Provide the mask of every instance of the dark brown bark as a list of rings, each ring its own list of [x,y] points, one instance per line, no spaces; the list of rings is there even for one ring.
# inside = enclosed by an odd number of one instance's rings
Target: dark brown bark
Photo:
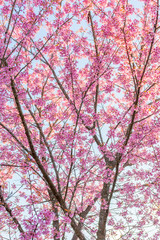
[[[81,218],[82,217],[84,219],[86,219],[87,216],[94,204],[93,205],[88,205],[84,211],[79,214]],[[84,224],[84,222],[79,221],[78,225],[78,229],[81,230]],[[76,234],[74,234],[72,238],[72,240],[77,240],[78,238]],[[94,199],[94,203],[98,200],[98,199],[96,196]]]
[[[8,204],[6,202],[3,196],[1,186],[0,187],[0,201],[1,205],[5,208],[6,212],[9,214],[13,221],[16,225],[17,226],[19,231],[20,231],[20,233],[24,234],[24,231],[20,223],[17,218],[13,215],[12,211]]]
[[[108,205],[109,195],[109,193],[110,183],[103,183],[103,187],[101,195],[102,202],[101,203],[101,207],[99,215],[99,221],[97,235],[97,240],[105,240],[106,227],[106,223],[108,214],[108,206],[105,205]]]
[[[59,232],[59,223],[58,208],[54,205],[57,203],[56,199],[53,194],[52,191],[51,192],[49,188],[48,191],[50,198],[52,206],[52,209],[55,214],[56,218],[57,218],[57,220],[53,220],[53,226],[56,230],[58,234]],[[59,235],[57,234],[54,235],[54,240],[57,240],[61,238],[57,236]]]

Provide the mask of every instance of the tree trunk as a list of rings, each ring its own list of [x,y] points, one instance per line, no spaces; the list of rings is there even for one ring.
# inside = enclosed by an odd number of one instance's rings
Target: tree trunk
[[[109,193],[110,183],[105,184],[104,182],[102,191],[101,196],[101,207],[99,217],[99,221],[97,235],[97,240],[105,240],[106,228],[106,223],[108,215],[108,207],[110,207],[106,205],[108,205],[108,201]]]
[[[58,210],[56,206],[55,208],[56,201],[57,203],[56,199],[53,194],[51,190],[50,192],[49,188],[48,191],[50,198],[52,206],[53,212],[55,213],[57,220],[53,220],[53,226],[56,230],[58,234],[59,232],[59,221]],[[57,240],[61,238],[57,236],[59,235],[57,234],[54,235],[54,240]]]

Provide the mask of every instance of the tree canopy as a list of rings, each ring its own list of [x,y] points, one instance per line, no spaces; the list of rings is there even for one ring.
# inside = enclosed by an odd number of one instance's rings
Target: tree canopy
[[[151,239],[158,240],[160,235],[160,114],[160,37],[159,0],[138,0],[134,1],[120,0],[69,0],[0,0],[0,179],[0,235],[1,239],[74,240]]]

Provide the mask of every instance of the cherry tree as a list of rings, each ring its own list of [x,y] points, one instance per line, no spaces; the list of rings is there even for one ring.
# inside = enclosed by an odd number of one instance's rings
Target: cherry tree
[[[139,1],[115,0],[84,0],[80,1],[74,0],[1,0],[0,45],[0,213],[1,220],[0,227],[0,239],[35,239],[39,240],[48,239],[62,240],[69,239],[75,240],[136,239],[159,239],[160,230],[160,162],[159,138],[160,130],[159,96],[160,86],[160,43],[159,0],[143,0]]]

